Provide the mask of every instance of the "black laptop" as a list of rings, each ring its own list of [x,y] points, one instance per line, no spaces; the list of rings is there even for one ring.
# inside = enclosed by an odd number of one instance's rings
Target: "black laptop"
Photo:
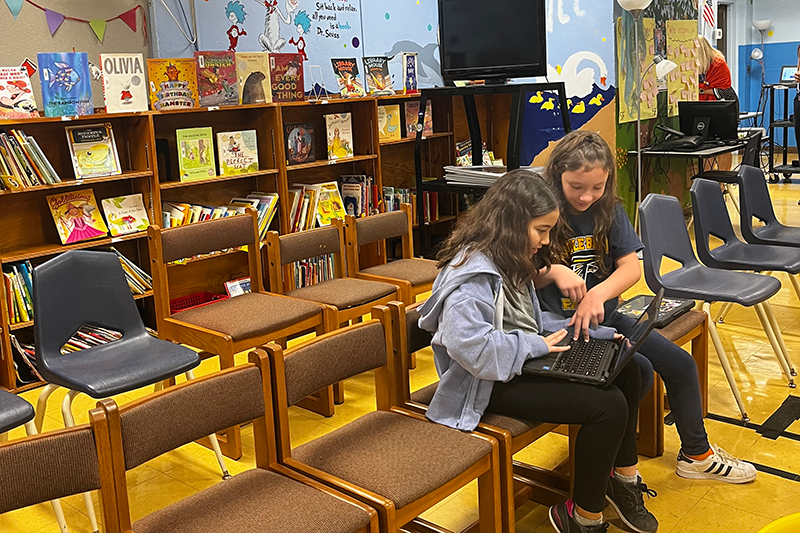
[[[618,341],[591,339],[587,342],[581,337],[576,340],[566,337],[564,344],[569,344],[570,349],[564,352],[552,353],[542,357],[528,360],[522,367],[523,373],[546,376],[604,386],[612,381],[624,367],[655,326],[663,294],[662,288],[640,315],[629,336]]]

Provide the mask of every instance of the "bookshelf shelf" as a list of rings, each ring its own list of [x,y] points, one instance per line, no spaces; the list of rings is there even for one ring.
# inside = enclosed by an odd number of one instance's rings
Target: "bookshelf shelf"
[[[124,172],[118,175],[98,177],[94,178],[76,179],[65,180],[59,183],[53,184],[41,185],[20,189],[4,190],[0,191],[0,196],[18,194],[23,194],[38,191],[46,191],[74,187],[84,187],[93,185],[99,183],[144,178],[150,178],[154,175],[152,171],[143,171],[139,172]]]
[[[224,176],[215,176],[217,177],[201,180],[195,180],[183,182],[161,182],[159,185],[161,190],[195,186],[218,182],[246,179],[263,176],[274,175],[279,173],[279,169],[267,169],[256,172]]]
[[[23,248],[4,254],[3,258],[3,262],[17,262],[52,255],[56,255],[71,250],[91,248],[93,247],[109,245],[130,240],[146,238],[146,232],[139,232],[131,234],[88,241],[82,241],[77,243],[66,245],[44,244]]]
[[[344,164],[377,159],[378,155],[372,154],[374,155],[357,155],[353,157],[329,160],[318,160],[314,162],[288,166],[286,171],[293,171],[314,168],[319,168],[333,165]]]
[[[394,145],[412,143],[414,143],[416,139],[414,138],[402,138],[404,139],[383,141],[380,142],[381,146]],[[452,137],[454,132],[439,132],[429,135],[425,136],[421,139],[424,141],[431,139],[446,137]]]

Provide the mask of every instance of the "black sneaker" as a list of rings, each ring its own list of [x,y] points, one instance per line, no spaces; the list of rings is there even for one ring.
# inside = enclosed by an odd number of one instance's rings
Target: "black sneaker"
[[[646,494],[650,497],[654,497],[658,494],[644,484],[641,477],[637,475],[637,482],[633,484],[622,482],[612,476],[608,481],[606,498],[622,521],[630,528],[639,533],[654,533],[658,528],[658,520],[645,508],[643,495]]]
[[[549,518],[552,525],[557,532],[562,533],[606,533],[609,526],[607,522],[594,526],[583,526],[577,523],[573,516],[574,514],[574,503],[571,498],[551,507],[549,511]]]

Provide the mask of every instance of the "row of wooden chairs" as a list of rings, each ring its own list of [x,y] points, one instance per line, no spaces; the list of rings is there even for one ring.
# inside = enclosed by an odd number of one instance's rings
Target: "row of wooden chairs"
[[[203,357],[219,356],[221,368],[233,367],[235,354],[273,341],[285,344],[285,339],[313,331],[320,335],[368,313],[372,306],[395,300],[411,303],[416,295],[430,290],[438,271],[433,261],[414,258],[410,206],[404,203],[402,210],[358,219],[348,216],[345,222],[337,220],[330,226],[282,236],[269,232],[266,248],[267,264],[263,270],[256,211],[249,210],[247,216],[236,216],[167,229],[151,226],[148,230],[157,326],[160,337],[197,348]],[[198,256],[207,256],[207,261],[224,260],[226,254],[206,255],[247,246],[247,272],[242,274],[251,278],[251,293],[187,310],[171,312],[170,299],[180,295],[170,290],[170,284],[183,274],[180,267],[168,268],[168,263]],[[290,263],[333,253],[335,279],[294,290],[294,273]],[[327,416],[333,415],[334,402],[339,403],[344,399],[341,385],[328,387],[302,401],[300,405]],[[234,426],[220,435],[220,445],[227,456],[237,459],[241,456],[241,438],[239,429]],[[360,269],[358,248],[375,242],[382,264]],[[386,263],[385,239],[401,237],[403,258]],[[265,278],[269,284],[270,293],[265,290]],[[225,278],[215,280],[221,286]]]
[[[85,491],[100,489],[106,533],[145,533],[235,530],[245,533],[267,530],[277,532],[396,532],[423,512],[474,480],[478,483],[479,532],[501,532],[502,498],[498,440],[482,433],[465,433],[427,421],[424,416],[406,407],[400,387],[409,359],[400,356],[394,341],[406,335],[388,307],[373,308],[373,319],[323,335],[287,351],[273,343],[250,352],[249,364],[227,369],[164,390],[121,406],[107,398],[91,411],[89,424],[20,439],[0,445],[0,513]],[[162,454],[217,430],[253,420],[257,467],[132,523],[125,473]],[[288,408],[313,391],[370,370],[374,373],[377,410],[293,450],[290,445]],[[401,303],[392,303],[395,315],[405,312]]]

